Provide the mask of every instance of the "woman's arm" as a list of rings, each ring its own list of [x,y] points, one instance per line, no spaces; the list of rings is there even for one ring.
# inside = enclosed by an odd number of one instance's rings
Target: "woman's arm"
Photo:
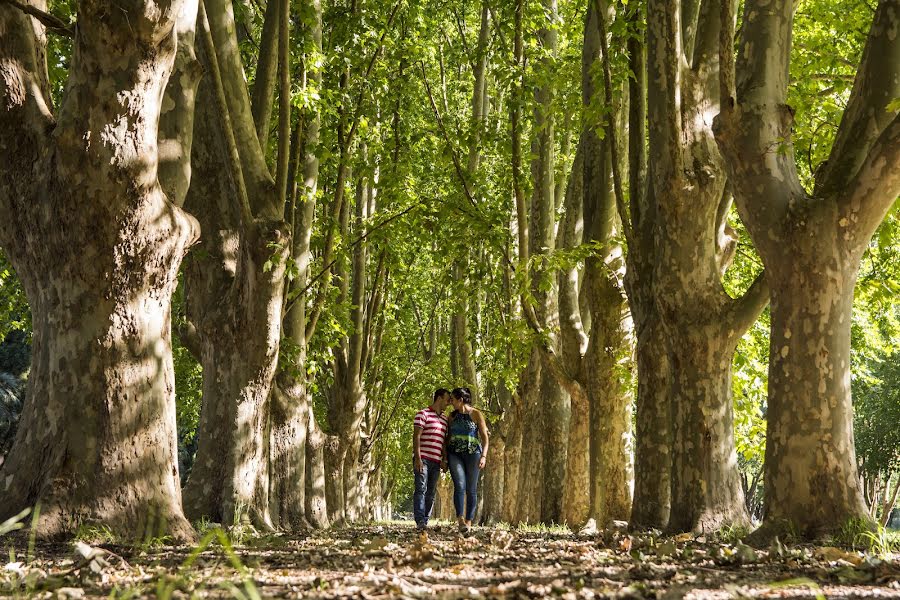
[[[479,437],[482,447],[482,451],[480,463],[480,468],[484,468],[489,446],[489,438],[490,436],[486,420],[481,412],[478,409],[474,410],[476,423],[479,428]]]

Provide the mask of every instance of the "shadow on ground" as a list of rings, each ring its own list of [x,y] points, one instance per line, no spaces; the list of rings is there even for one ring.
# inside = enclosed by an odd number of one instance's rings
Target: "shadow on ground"
[[[308,536],[246,536],[232,547],[224,536],[208,535],[205,548],[165,547],[151,541],[142,548],[124,548],[112,544],[37,546],[29,552],[27,538],[19,537],[11,545],[0,539],[3,552],[12,551],[11,561],[0,574],[0,595],[52,598],[245,598],[264,597],[357,598],[532,598],[541,597],[584,598],[900,598],[900,554],[876,556],[827,546],[788,546],[778,543],[768,550],[754,550],[738,542],[728,543],[687,536],[668,538],[611,531],[591,536],[579,536],[552,530],[513,530],[498,528],[477,528],[465,538],[447,524],[431,530],[428,536],[418,536],[411,525],[394,523],[312,533]]]

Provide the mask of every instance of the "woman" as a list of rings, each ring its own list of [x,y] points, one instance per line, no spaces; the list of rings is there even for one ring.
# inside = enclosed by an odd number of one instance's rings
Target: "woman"
[[[476,511],[478,478],[480,470],[484,468],[489,444],[489,434],[486,422],[481,412],[472,406],[471,391],[467,388],[456,388],[451,393],[451,403],[454,409],[450,416],[447,440],[447,454],[449,467],[454,485],[454,502],[460,533],[469,533]]]

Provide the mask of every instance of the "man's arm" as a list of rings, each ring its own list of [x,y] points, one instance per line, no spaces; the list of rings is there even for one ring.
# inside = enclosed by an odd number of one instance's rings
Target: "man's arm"
[[[413,444],[413,452],[414,468],[417,473],[422,472],[423,466],[420,451],[420,440],[423,428],[418,425],[414,425]]]

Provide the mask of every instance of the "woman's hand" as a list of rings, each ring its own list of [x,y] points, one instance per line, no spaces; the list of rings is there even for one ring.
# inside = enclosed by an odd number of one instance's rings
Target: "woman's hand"
[[[479,465],[479,469],[483,469],[485,468],[486,460],[486,456],[482,455],[480,458]]]

